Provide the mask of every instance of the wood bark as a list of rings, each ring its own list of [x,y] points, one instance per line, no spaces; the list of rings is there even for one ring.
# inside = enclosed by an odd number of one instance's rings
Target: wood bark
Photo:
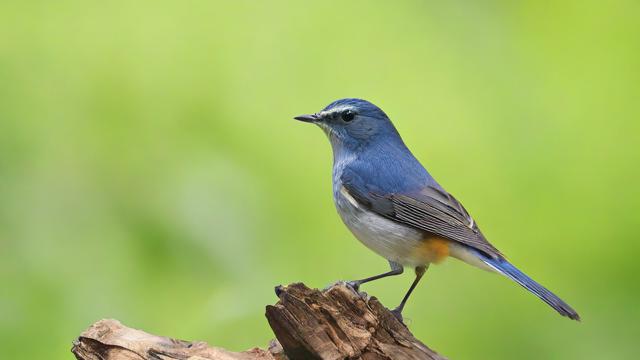
[[[78,360],[137,360],[144,359],[163,360],[178,359],[201,360],[282,360],[315,359],[360,359],[364,360],[383,359],[413,359],[440,360],[445,358],[436,353],[414,337],[405,325],[396,319],[377,299],[355,291],[341,282],[324,290],[311,289],[302,284],[298,283],[284,287],[280,286],[275,289],[280,301],[266,307],[266,317],[277,339],[272,341],[266,349],[255,348],[242,352],[233,352],[201,342],[192,342],[154,335],[124,326],[116,320],[101,320],[93,324],[75,340],[72,351]]]

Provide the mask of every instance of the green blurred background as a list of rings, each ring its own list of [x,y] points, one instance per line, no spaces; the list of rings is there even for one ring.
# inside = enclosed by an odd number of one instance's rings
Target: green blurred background
[[[639,358],[640,317],[638,272],[640,84],[640,5],[636,0],[547,2],[531,1],[264,2],[241,1],[4,1],[0,3],[0,342],[4,359],[70,359],[71,341],[92,322],[108,316],[153,333],[204,341],[236,350],[265,345],[273,336],[264,317],[264,305],[276,302],[273,286],[298,281],[320,288],[335,280],[359,278],[387,270],[386,262],[360,245],[337,218],[331,198],[331,151],[321,130],[292,120],[293,115],[316,111],[339,97],[364,97],[385,109],[410,147],[431,173],[467,206],[491,241],[524,270],[567,300],[583,316],[583,323],[568,321],[510,281],[452,260],[431,269],[405,311],[415,335],[451,359],[566,359]],[[362,288],[394,307],[412,280],[411,271],[401,277],[383,280]]]

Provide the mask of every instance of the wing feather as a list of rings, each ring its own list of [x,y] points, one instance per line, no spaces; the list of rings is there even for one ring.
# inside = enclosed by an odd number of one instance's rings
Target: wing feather
[[[450,194],[443,190],[435,187],[427,187],[418,192],[407,194],[402,193],[382,194],[365,186],[356,178],[343,178],[343,185],[350,195],[367,208],[382,216],[395,221],[466,245],[483,252],[493,258],[499,258],[504,257],[495,247],[488,242],[473,219],[459,201]]]

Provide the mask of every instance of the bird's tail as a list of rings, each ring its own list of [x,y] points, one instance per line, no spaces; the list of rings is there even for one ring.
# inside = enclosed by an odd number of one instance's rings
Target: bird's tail
[[[482,254],[479,254],[482,261],[495,270],[513,280],[529,291],[537,296],[563,316],[569,317],[571,319],[580,321],[580,316],[574,309],[553,293],[535,281],[519,270],[505,259],[501,258],[491,258]]]

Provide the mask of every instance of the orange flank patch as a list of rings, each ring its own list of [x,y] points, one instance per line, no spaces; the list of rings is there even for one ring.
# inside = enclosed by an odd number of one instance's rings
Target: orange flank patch
[[[419,246],[415,250],[418,256],[425,259],[426,262],[437,263],[442,261],[449,256],[449,240],[439,237],[428,237],[423,240]]]

